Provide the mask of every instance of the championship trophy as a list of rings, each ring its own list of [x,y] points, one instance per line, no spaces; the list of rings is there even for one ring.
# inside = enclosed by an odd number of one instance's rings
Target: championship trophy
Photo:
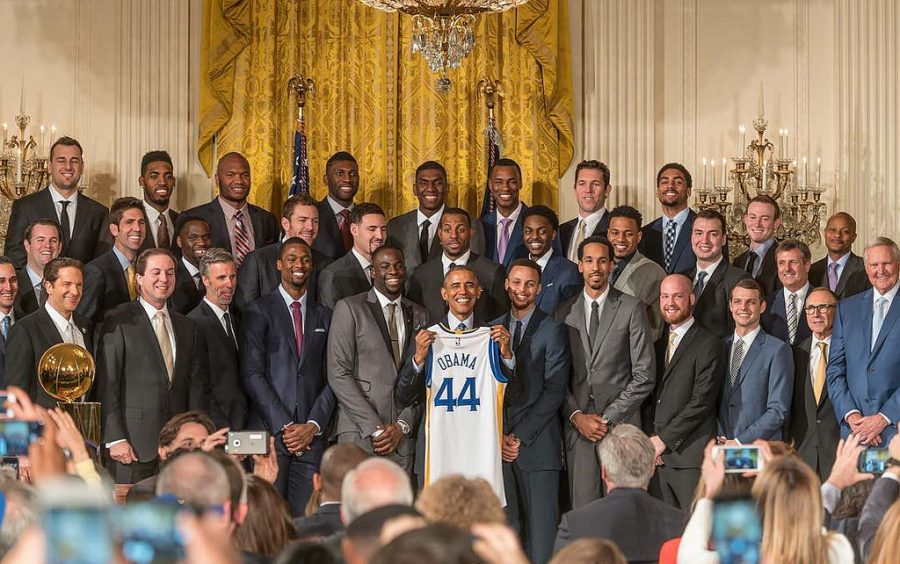
[[[69,343],[60,343],[51,347],[42,355],[37,368],[39,382],[46,393],[57,400],[59,407],[70,414],[84,438],[95,445],[102,444],[100,402],[75,401],[86,395],[94,382],[95,374],[95,363],[91,354],[81,346]]]

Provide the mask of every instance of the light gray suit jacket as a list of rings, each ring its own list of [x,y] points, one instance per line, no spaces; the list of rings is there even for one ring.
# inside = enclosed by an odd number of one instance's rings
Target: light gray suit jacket
[[[328,381],[338,401],[338,408],[334,434],[340,442],[355,442],[368,452],[372,452],[370,437],[378,425],[397,422],[399,418],[410,425],[411,429],[417,429],[422,412],[421,403],[402,409],[395,399],[394,390],[399,370],[394,364],[386,322],[374,288],[367,292],[339,300],[335,306],[328,338],[327,355]],[[427,315],[423,307],[403,298],[401,304],[405,326],[405,334],[402,355],[404,363],[410,360],[415,345],[414,336],[416,331],[427,326]],[[404,458],[413,454],[415,437],[401,440],[397,453]]]
[[[659,305],[660,288],[661,282],[666,276],[665,270],[656,263],[637,251],[617,279],[613,287],[628,295],[638,298],[646,307],[647,317],[651,331],[653,341],[662,336],[663,322]]]
[[[417,266],[422,263],[418,246],[419,234],[419,228],[417,222],[417,208],[390,220],[387,225],[387,232],[389,240],[403,251],[405,264],[409,274]],[[469,215],[472,227],[470,242],[470,250],[480,255],[484,255],[485,243],[483,228],[480,221]],[[440,256],[442,249],[436,231],[429,248],[429,258],[434,258]]]

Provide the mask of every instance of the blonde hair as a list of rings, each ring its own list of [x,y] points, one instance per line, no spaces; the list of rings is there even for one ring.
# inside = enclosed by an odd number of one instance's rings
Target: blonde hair
[[[461,475],[451,475],[442,478],[423,489],[416,503],[416,507],[429,522],[448,524],[466,529],[476,523],[506,523],[506,518],[502,505],[488,482],[481,478],[466,478]]]
[[[627,564],[627,560],[615,544],[609,540],[596,538],[582,538],[568,545],[557,553],[550,562],[550,564]]]
[[[827,548],[829,536],[822,533],[824,512],[821,497],[819,480],[812,469],[795,456],[790,455],[776,459],[769,463],[754,483],[753,491],[763,524],[763,533],[761,550],[764,560],[775,562],[789,562],[793,564],[817,564],[828,560]]]
[[[892,564],[897,561],[898,554],[900,554],[900,501],[894,503],[886,513],[879,527],[873,543],[871,552],[868,560],[868,564]]]

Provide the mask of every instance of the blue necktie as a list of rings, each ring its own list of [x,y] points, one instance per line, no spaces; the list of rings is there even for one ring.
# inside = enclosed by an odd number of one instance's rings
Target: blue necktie
[[[0,332],[1,330],[4,341],[7,340],[9,331],[11,326],[11,316],[8,315],[3,318],[2,323],[0,323]]]
[[[873,350],[884,321],[887,299],[883,297],[879,297],[876,301],[873,319],[873,326],[871,347]]]

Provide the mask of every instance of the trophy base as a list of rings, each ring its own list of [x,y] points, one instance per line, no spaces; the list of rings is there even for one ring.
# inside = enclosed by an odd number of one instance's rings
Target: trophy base
[[[58,402],[58,407],[71,415],[75,423],[85,440],[91,442],[99,448],[101,445],[102,436],[101,429],[101,404],[98,402]]]

